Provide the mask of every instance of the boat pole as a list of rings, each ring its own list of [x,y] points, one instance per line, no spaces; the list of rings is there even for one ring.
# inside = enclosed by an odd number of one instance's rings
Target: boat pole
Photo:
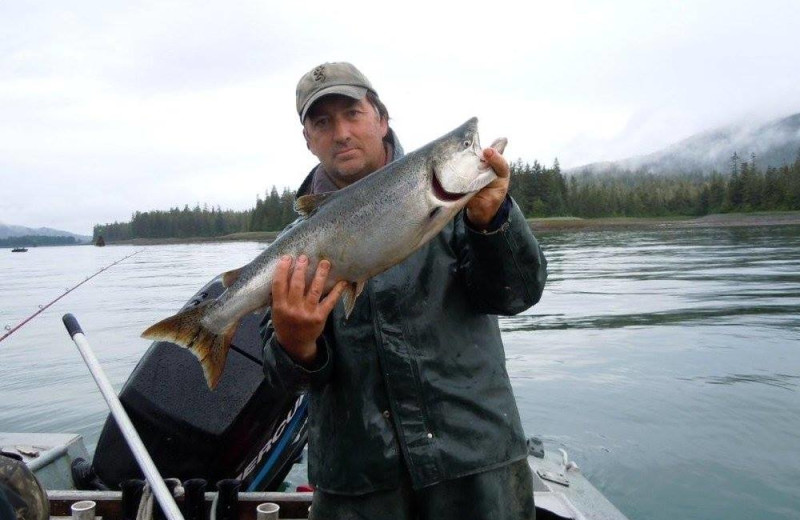
[[[170,520],[183,520],[183,517],[173,497],[140,438],[93,352],[77,320],[72,314],[67,313],[63,316],[62,320],[72,339],[78,348],[85,362],[97,384],[130,448],[152,489],[154,494],[166,516]]]

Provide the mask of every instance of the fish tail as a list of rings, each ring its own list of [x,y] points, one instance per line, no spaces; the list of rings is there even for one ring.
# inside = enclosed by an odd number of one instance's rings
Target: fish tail
[[[160,321],[146,329],[140,337],[160,341],[167,341],[190,350],[195,357],[200,361],[208,387],[213,390],[217,385],[222,374],[230,346],[238,324],[234,322],[225,329],[222,334],[217,334],[207,329],[202,325],[201,320],[205,314],[209,301]]]

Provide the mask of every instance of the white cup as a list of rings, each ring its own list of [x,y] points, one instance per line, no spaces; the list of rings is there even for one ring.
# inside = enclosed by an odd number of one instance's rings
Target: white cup
[[[89,500],[74,502],[71,506],[72,520],[95,520],[95,514],[96,502]]]
[[[279,520],[279,514],[280,506],[275,503],[266,502],[258,505],[256,509],[257,514],[256,516],[257,520]]]

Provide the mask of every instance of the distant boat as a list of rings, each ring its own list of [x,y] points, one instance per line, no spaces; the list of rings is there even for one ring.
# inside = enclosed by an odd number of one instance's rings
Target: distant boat
[[[26,248],[22,247],[12,248],[12,252],[26,252],[29,250]]]

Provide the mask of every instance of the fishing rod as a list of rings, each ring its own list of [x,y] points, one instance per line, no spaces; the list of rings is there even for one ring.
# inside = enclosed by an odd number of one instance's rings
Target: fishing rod
[[[73,341],[77,347],[108,405],[112,414],[139,466],[150,484],[151,488],[165,515],[170,520],[183,520],[183,516],[136,430],[93,352],[77,320],[73,315],[68,313],[63,316],[62,320]]]
[[[138,253],[143,250],[138,250],[102,268],[92,275],[87,277],[82,281],[70,288],[66,289],[64,293],[54,299],[44,306],[39,305],[39,310],[34,313],[12,328],[8,325],[5,327],[6,333],[0,337],[0,342],[1,342],[45,310],[62,298],[80,286],[106,270]]]

